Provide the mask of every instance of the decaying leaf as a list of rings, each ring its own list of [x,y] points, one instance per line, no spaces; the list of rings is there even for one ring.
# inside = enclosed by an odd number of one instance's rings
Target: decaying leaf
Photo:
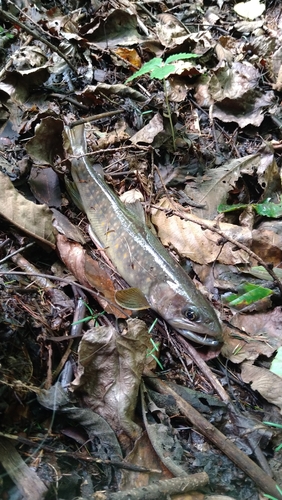
[[[152,144],[154,141],[157,135],[164,131],[163,124],[163,120],[160,114],[156,113],[154,116],[147,125],[146,124],[143,128],[130,138],[131,142],[134,144],[143,143],[148,144]]]
[[[258,367],[248,362],[242,363],[242,370],[241,375],[244,382],[249,383],[251,382],[251,386],[253,390],[257,390],[267,401],[279,407],[282,414],[282,404],[281,383],[282,379],[279,376],[264,368]]]
[[[181,256],[191,259],[194,263],[207,264],[217,260],[222,263],[230,264],[249,263],[249,257],[245,251],[234,248],[234,245],[227,242],[220,246],[220,238],[217,233],[207,230],[203,230],[199,224],[182,219],[175,215],[171,216],[167,216],[165,212],[154,208],[152,211],[152,222],[157,228],[158,235],[164,246],[172,245]],[[233,238],[248,246],[251,244],[251,232],[249,229],[225,223],[219,223],[220,229]],[[174,207],[165,197],[159,204],[160,208],[174,209]],[[189,218],[201,221],[198,217],[189,214]],[[213,222],[204,220],[204,222],[212,227]]]
[[[58,155],[64,157],[62,146],[62,138],[63,124],[62,120],[49,116],[50,117],[43,118],[40,124],[36,128],[34,137],[28,141],[26,148],[28,152],[35,162],[42,164],[46,164],[53,165],[54,159]]]
[[[150,341],[147,328],[144,322],[138,319],[128,319],[121,333],[112,326],[92,328],[85,333],[79,347],[79,363],[78,374],[72,385],[73,390],[83,392],[88,405],[96,412],[105,418],[115,431],[123,434],[125,440],[129,439],[134,441],[141,434],[141,430],[134,420],[134,414],[141,377],[146,360],[146,354],[150,345]]]
[[[0,171],[0,181],[1,185],[0,194],[0,212],[3,217],[20,229],[32,237],[49,246],[53,249],[55,249],[55,235],[56,231],[53,227],[52,222],[53,215],[50,209],[45,205],[37,205],[33,202],[28,200],[15,189],[8,176],[7,176]]]
[[[177,436],[172,432],[170,427],[165,424],[165,418],[163,422],[156,422],[150,414],[150,408],[154,407],[153,403],[150,399],[148,394],[144,390],[144,386],[142,383],[141,392],[141,399],[143,418],[146,429],[152,446],[161,461],[170,472],[176,477],[184,477],[188,474],[179,464],[182,458],[184,451]]]

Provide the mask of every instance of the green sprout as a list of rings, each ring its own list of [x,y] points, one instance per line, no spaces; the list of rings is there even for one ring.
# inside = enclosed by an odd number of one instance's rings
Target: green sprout
[[[93,320],[94,322],[94,326],[96,326],[98,325],[97,321],[98,317],[102,316],[105,312],[105,311],[100,312],[95,314],[93,310],[91,308],[86,302],[82,300],[82,301],[87,308],[90,314],[90,315],[84,318],[79,320],[72,323],[72,325],[75,325]]]
[[[147,353],[146,357],[147,357],[151,356],[162,370],[163,370],[163,367],[161,363],[154,353],[159,351],[158,345],[154,342],[153,338],[151,336],[150,341],[153,347],[151,351]],[[152,331],[158,320],[157,317],[153,322],[149,329],[148,328],[148,332],[150,335]]]
[[[166,102],[166,106],[170,125],[173,144],[174,151],[175,149],[176,151],[175,134],[169,103],[168,96],[165,83],[165,79],[170,75],[175,73],[177,69],[177,65],[171,63],[181,61],[179,60],[195,59],[199,57],[198,55],[191,53],[180,53],[168,57],[165,61],[161,57],[156,57],[152,59],[146,63],[137,71],[131,76],[127,79],[125,83],[131,82],[138,77],[148,73],[151,78],[155,78],[163,81],[163,85]]]
[[[271,500],[278,500],[277,498],[267,494],[264,494],[264,497]],[[277,484],[276,486],[277,490],[280,495],[282,495],[282,491],[280,487]]]

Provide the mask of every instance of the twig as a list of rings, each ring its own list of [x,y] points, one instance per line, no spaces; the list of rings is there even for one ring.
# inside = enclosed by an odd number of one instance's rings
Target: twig
[[[69,124],[69,127],[72,128],[78,125],[86,123],[93,121],[95,121],[109,117],[115,116],[117,114],[124,113],[124,110],[122,109],[118,109],[114,111],[105,112],[100,114],[89,116],[85,118],[78,120],[75,121]]]
[[[193,346],[187,342],[185,340],[181,335],[177,335],[178,342],[180,343],[182,347],[189,355],[201,371],[206,377],[217,393],[220,397],[226,404],[230,404],[230,398],[218,380],[215,376],[210,368],[201,357]]]

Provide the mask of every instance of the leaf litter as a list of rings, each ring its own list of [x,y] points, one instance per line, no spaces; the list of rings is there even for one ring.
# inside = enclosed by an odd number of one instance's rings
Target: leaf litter
[[[224,342],[220,350],[208,352],[209,363],[226,389],[232,388],[232,394],[223,398],[229,404],[226,414],[238,424],[238,412],[247,421],[250,429],[265,420],[281,423],[280,371],[273,373],[270,365],[281,345],[281,291],[270,270],[280,279],[281,253],[281,177],[279,152],[281,148],[281,7],[279,2],[222,2],[185,7],[169,2],[147,6],[125,1],[92,4],[74,9],[71,3],[48,5],[26,5],[24,10],[0,10],[1,26],[6,35],[1,56],[1,173],[1,320],[3,327],[1,365],[3,434],[17,436],[26,428],[24,450],[32,456],[37,475],[32,493],[21,481],[4,454],[0,461],[25,498],[39,499],[45,494],[40,477],[43,473],[49,489],[55,486],[54,477],[46,467],[49,459],[62,477],[71,470],[61,458],[58,447],[47,430],[51,426],[62,448],[74,420],[79,427],[77,438],[83,445],[78,452],[91,490],[81,483],[82,475],[73,475],[71,485],[73,496],[95,497],[95,491],[108,489],[104,498],[115,498],[112,490],[128,491],[133,485],[147,487],[152,482],[179,477],[210,470],[211,489],[238,499],[259,498],[256,487],[276,498],[282,498],[269,471],[261,481],[259,469],[251,473],[248,461],[236,464],[251,478],[238,488],[235,466],[228,459],[220,469],[212,444],[190,428],[181,409],[164,399],[162,405],[155,405],[141,383],[152,349],[150,334],[154,340],[154,356],[159,360],[154,377],[159,377],[160,365],[166,370],[166,379],[208,394],[216,384],[209,370],[202,372],[203,347],[192,356],[181,339],[150,311],[129,320],[130,312],[117,307],[114,294],[126,285],[98,247],[96,251],[88,235],[86,216],[75,206],[76,194],[67,190],[70,162],[63,128],[84,120],[91,163],[104,170],[108,184],[120,195],[137,188],[142,194],[146,221],[179,262],[184,265],[202,292],[213,302],[224,322]],[[225,415],[213,413],[212,422],[225,429],[225,434],[265,469],[264,459],[236,427],[229,429]],[[93,318],[81,323],[72,340],[71,328],[76,303],[83,287],[90,291],[84,299],[92,304]],[[44,412],[38,422],[29,403],[32,392],[37,393]],[[262,448],[272,449],[279,436],[268,429],[268,438],[259,437]],[[74,391],[60,401],[58,385],[63,378]],[[78,463],[74,439],[68,438],[69,459]],[[55,493],[62,498],[70,498],[63,480]],[[53,287],[39,280],[40,275],[51,275]],[[32,450],[39,438],[44,456]],[[204,477],[193,489],[205,484],[207,493],[211,492]],[[34,282],[16,272],[38,276]],[[60,382],[51,383],[60,366]],[[204,446],[207,461],[196,451]],[[58,275],[58,258],[65,266]],[[57,288],[63,292],[58,301],[54,292]],[[110,314],[93,319],[102,310]],[[8,481],[3,486],[4,495],[10,486]],[[279,460],[279,453],[272,451],[274,460]],[[23,458],[16,456],[19,469]],[[56,411],[50,424],[50,410]],[[90,467],[86,455],[94,458]],[[226,482],[223,470],[230,475]],[[218,448],[224,450],[219,437]]]

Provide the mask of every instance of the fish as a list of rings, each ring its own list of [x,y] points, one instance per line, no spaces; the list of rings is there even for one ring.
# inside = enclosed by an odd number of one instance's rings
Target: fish
[[[65,133],[67,137],[67,149],[71,163],[71,174],[78,191],[92,231],[101,246],[121,277],[128,283],[129,288],[116,291],[115,298],[117,305],[135,311],[151,308],[182,336],[195,343],[212,347],[218,346],[223,340],[222,327],[215,309],[197,288],[192,280],[177,261],[172,256],[146,224],[145,219],[134,204],[124,204],[105,181],[102,173],[93,167],[86,154],[87,148],[84,125],[78,125],[72,128],[65,126]]]

